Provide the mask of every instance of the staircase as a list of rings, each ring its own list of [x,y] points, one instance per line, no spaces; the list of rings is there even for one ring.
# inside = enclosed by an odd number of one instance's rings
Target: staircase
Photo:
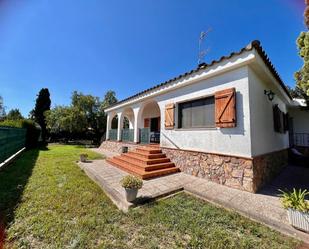
[[[179,172],[179,168],[175,167],[175,166],[166,155],[162,153],[161,149],[157,146],[142,146],[133,151],[129,151],[131,152],[121,154],[120,156],[116,156],[112,158],[107,158],[106,161],[111,164],[127,172],[137,176],[143,179],[147,179],[151,178],[165,175],[173,173]]]

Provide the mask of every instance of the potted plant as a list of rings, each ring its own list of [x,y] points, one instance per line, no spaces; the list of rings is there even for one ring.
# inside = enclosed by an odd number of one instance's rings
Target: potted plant
[[[293,189],[293,191],[291,192],[287,192],[280,190],[282,194],[280,195],[280,199],[284,208],[287,209],[288,217],[290,224],[294,227],[308,233],[309,231],[309,201],[304,198],[309,195],[309,193],[307,190],[303,190],[299,189],[300,190]]]
[[[88,154],[80,154],[80,161],[83,162],[87,162]]]
[[[136,198],[138,191],[138,189],[141,189],[143,184],[143,181],[139,178],[135,177],[131,175],[127,175],[121,180],[121,184],[124,189],[125,187],[126,198],[128,202],[133,202]]]

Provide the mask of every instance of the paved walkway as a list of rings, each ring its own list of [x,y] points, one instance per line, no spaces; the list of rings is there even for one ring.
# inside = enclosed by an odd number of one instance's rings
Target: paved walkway
[[[124,190],[120,183],[121,179],[129,174],[109,164],[104,160],[95,160],[95,161],[84,163],[78,162],[79,165],[91,179],[98,183],[118,208],[126,212],[128,209],[144,202],[150,201],[155,199],[161,197],[183,190],[183,185],[188,184],[195,179],[188,177],[184,174],[173,174],[166,176],[149,180],[144,181],[142,189],[138,191],[137,201],[134,203],[130,203],[126,201],[125,194]]]
[[[97,160],[87,163],[79,163],[79,165],[86,173],[89,177],[98,183],[108,196],[109,196],[119,209],[126,211],[130,208],[142,203],[175,193],[183,190],[200,198],[226,208],[234,210],[250,218],[263,223],[283,233],[300,238],[307,243],[309,243],[309,234],[304,233],[294,229],[289,225],[286,212],[281,206],[277,193],[278,188],[285,189],[283,183],[289,179],[295,181],[296,187],[300,186],[309,188],[308,178],[305,177],[309,174],[309,169],[297,168],[288,167],[272,184],[266,187],[260,192],[255,194],[230,188],[210,181],[192,176],[182,173],[178,173],[149,180],[144,181],[143,187],[138,194],[138,198],[136,203],[128,203],[125,199],[124,189],[120,186],[120,181],[127,173],[117,168],[110,165],[104,160]],[[292,176],[296,171],[295,178]]]

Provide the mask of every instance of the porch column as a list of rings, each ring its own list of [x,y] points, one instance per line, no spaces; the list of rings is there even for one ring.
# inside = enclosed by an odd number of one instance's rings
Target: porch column
[[[141,126],[141,117],[140,119],[141,113],[141,108],[140,106],[136,106],[132,108],[134,113],[134,143],[138,143],[140,142],[139,139],[139,129]]]
[[[110,138],[111,121],[111,113],[109,113],[107,114],[107,118],[106,133],[106,140],[109,140]]]
[[[122,112],[118,112],[117,114],[118,120],[118,124],[117,137],[117,141],[121,141],[122,139],[121,135],[122,131],[123,117]]]

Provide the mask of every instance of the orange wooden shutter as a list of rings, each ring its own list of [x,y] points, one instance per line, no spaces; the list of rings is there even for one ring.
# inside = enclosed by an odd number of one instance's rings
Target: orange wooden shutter
[[[173,129],[174,127],[174,114],[175,106],[172,102],[172,104],[167,104],[165,107],[165,128],[168,129]]]
[[[215,93],[215,113],[216,127],[227,128],[236,127],[236,95],[235,88],[229,88],[231,89],[226,89]]]
[[[144,128],[149,128],[150,126],[150,119],[149,118],[145,118],[144,121]]]

